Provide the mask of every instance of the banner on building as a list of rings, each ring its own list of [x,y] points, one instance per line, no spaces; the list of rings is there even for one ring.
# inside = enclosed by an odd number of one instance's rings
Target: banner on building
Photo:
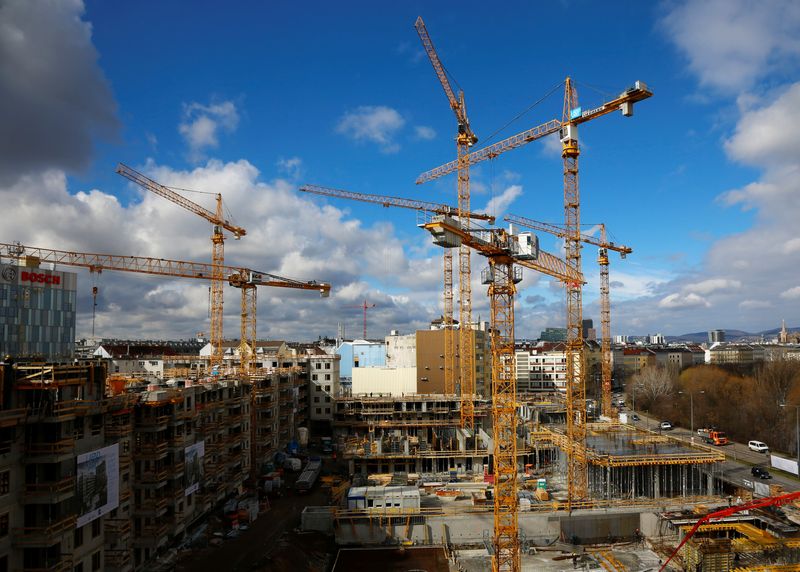
[[[201,441],[185,448],[185,476],[186,480],[185,497],[198,490],[203,473],[204,441]]]
[[[76,482],[76,493],[79,503],[78,517],[76,523],[76,527],[80,527],[113,510],[119,506],[119,444],[115,444],[77,457]]]

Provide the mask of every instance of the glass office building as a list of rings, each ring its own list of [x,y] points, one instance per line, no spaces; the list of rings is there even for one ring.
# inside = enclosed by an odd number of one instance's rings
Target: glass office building
[[[76,297],[77,277],[76,273],[60,272],[5,263],[0,263],[0,357],[7,355],[17,358],[32,358],[50,361],[59,361],[73,358],[76,323]]]

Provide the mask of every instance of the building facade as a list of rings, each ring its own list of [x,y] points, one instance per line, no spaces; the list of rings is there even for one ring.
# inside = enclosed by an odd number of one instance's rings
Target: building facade
[[[0,264],[0,357],[7,355],[30,357],[45,361],[52,360],[69,360],[73,357],[76,326],[76,304],[77,274],[42,269],[35,266],[20,266],[9,264]]]

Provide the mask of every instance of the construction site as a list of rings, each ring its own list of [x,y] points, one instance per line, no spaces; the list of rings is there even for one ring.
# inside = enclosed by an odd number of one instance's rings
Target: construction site
[[[15,243],[0,243],[0,260],[12,262],[2,279],[17,289],[17,272],[74,300],[76,275],[55,270],[56,266],[183,279],[209,285],[209,341],[197,355],[130,356],[131,368],[159,365],[159,375],[121,371],[113,356],[46,362],[9,355],[0,365],[0,571],[152,571],[180,569],[180,561],[221,553],[239,537],[263,550],[252,561],[230,569],[279,570],[280,540],[299,553],[305,535],[325,536],[336,548],[318,561],[291,564],[325,572],[400,571],[681,570],[716,572],[800,571],[800,494],[762,483],[743,485],[730,478],[725,448],[627,422],[614,402],[611,341],[610,252],[626,258],[634,249],[608,240],[604,224],[587,234],[581,219],[578,128],[616,112],[627,118],[654,93],[639,80],[592,108],[581,108],[574,80],[563,81],[563,115],[480,149],[467,117],[464,91],[454,89],[421,17],[414,26],[454,118],[455,160],[420,174],[418,185],[456,174],[457,206],[304,185],[299,192],[413,210],[442,255],[442,312],[436,335],[426,332],[413,340],[414,366],[366,368],[351,354],[352,386],[345,392],[339,382],[340,355],[314,344],[267,343],[257,337],[257,291],[263,287],[307,291],[329,297],[329,282],[288,278],[248,267],[225,265],[224,240],[246,237],[247,231],[226,218],[220,193],[211,211],[121,162],[116,171],[137,187],[161,197],[211,223],[211,263],[59,250]],[[550,135],[559,139],[563,169],[563,222],[554,224],[509,214],[503,229],[490,214],[472,211],[469,168]],[[518,386],[515,298],[524,270],[553,278],[564,292],[566,337],[563,358],[553,362],[553,377],[535,391]],[[601,319],[597,396],[586,396],[589,361],[583,323],[583,248],[597,247]],[[479,274],[492,310],[487,328],[479,328],[472,310],[473,253],[488,264]],[[224,286],[238,289],[239,338],[232,342],[222,336]],[[288,496],[299,517],[266,537],[250,536]],[[22,357],[46,353],[22,324],[8,336]],[[564,250],[555,255],[540,248],[538,232],[563,240]],[[45,311],[50,298],[35,292],[25,299],[26,308]],[[368,302],[363,300],[365,343]]]

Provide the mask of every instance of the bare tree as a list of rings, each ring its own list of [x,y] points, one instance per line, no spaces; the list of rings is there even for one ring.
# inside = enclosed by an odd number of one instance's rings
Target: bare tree
[[[633,382],[639,386],[644,402],[648,404],[655,402],[660,398],[666,397],[672,393],[674,385],[674,380],[673,373],[665,367],[659,366],[646,366],[639,372],[633,376]]]

